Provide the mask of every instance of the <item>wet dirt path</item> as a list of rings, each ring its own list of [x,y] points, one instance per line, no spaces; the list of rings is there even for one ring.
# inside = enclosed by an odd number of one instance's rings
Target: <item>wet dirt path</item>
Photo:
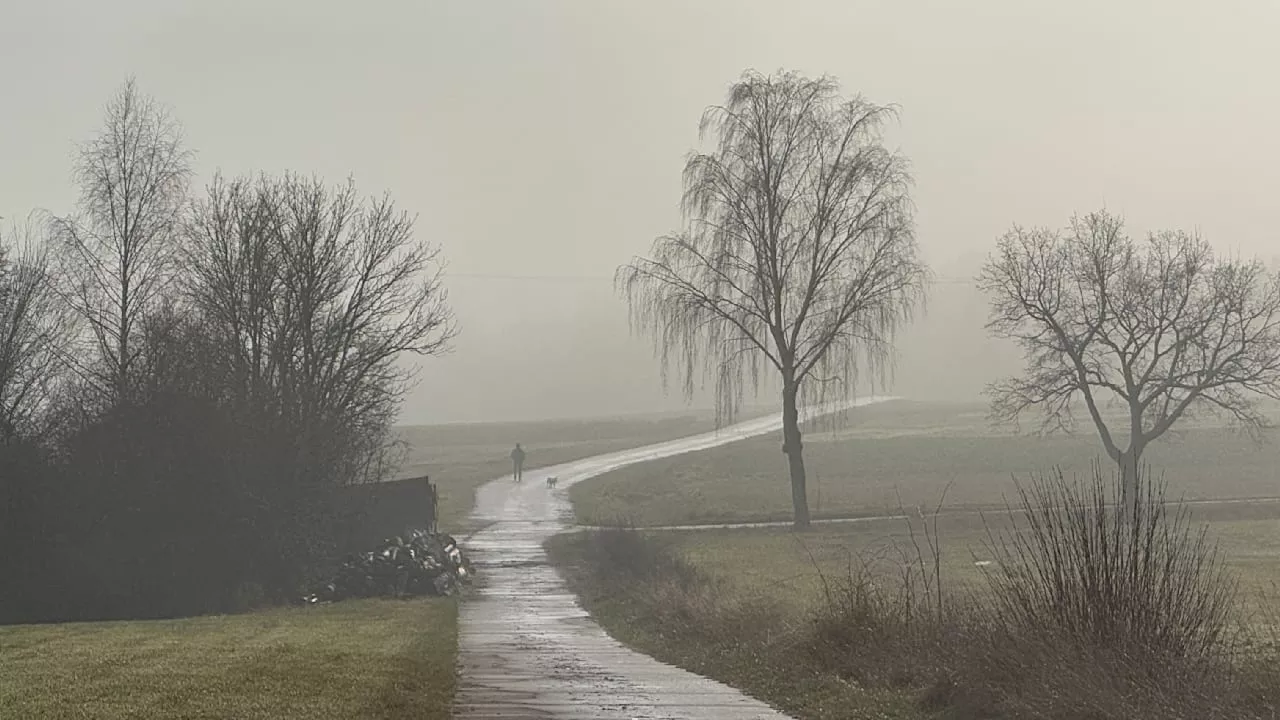
[[[641,719],[700,720],[782,720],[785,716],[730,687],[674,667],[628,649],[608,636],[585,612],[547,560],[542,543],[573,524],[566,492],[572,484],[626,465],[699,450],[778,430],[781,417],[769,415],[711,433],[528,472],[520,485],[504,477],[479,488],[473,517],[488,526],[470,537],[466,544],[481,579],[477,592],[461,605],[459,648],[459,686],[453,716],[462,720],[534,719],[581,720]],[[560,478],[555,491],[544,484],[548,475]],[[890,399],[874,397],[855,402],[859,405]]]

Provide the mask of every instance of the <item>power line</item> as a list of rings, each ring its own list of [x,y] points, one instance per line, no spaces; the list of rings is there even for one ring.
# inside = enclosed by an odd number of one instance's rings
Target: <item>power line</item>
[[[609,276],[581,275],[533,275],[511,274],[479,273],[463,273],[445,272],[445,278],[465,278],[470,279],[532,281],[607,281],[612,282],[613,278]]]
[[[486,273],[466,273],[446,272],[445,277],[446,281],[451,278],[504,281],[561,282],[613,282],[613,276],[593,275],[541,275]],[[961,277],[936,277],[931,280],[931,284],[954,285],[974,285],[974,279]]]

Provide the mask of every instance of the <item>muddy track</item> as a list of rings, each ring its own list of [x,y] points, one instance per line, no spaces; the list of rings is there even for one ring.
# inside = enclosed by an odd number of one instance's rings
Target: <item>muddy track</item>
[[[459,687],[453,715],[462,720],[534,719],[581,720],[635,719],[726,720],[780,720],[786,716],[727,686],[674,667],[628,649],[608,636],[585,612],[547,560],[542,543],[573,525],[566,491],[575,483],[626,465],[695,451],[778,430],[781,418],[772,415],[739,424],[720,431],[532,471],[520,485],[504,477],[478,489],[474,519],[487,525],[468,539],[467,548],[483,581],[461,607],[459,647]],[[543,482],[547,476],[559,477],[559,486],[552,491]],[[855,404],[862,405],[890,398],[866,398]]]

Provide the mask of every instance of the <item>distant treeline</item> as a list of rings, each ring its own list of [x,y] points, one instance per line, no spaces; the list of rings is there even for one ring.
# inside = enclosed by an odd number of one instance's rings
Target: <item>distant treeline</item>
[[[410,378],[395,361],[401,353],[433,354],[445,349],[455,331],[432,248],[414,239],[414,221],[385,197],[363,200],[351,183],[336,185],[297,175],[214,180],[201,192],[190,191],[190,156],[176,122],[129,81],[108,104],[102,133],[82,146],[74,168],[81,199],[74,214],[38,214],[0,238],[0,622],[171,616],[228,611],[289,599],[370,529],[361,525],[361,496],[344,488],[385,478],[398,460],[388,432]]]

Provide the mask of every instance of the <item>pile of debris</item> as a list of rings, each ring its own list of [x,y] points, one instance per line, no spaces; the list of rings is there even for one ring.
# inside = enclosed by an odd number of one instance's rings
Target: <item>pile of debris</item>
[[[387,538],[376,550],[347,557],[330,582],[301,599],[305,605],[355,598],[420,596],[427,595],[443,596],[457,593],[462,585],[470,582],[474,571],[452,536],[415,529],[401,537]]]

